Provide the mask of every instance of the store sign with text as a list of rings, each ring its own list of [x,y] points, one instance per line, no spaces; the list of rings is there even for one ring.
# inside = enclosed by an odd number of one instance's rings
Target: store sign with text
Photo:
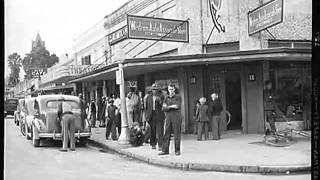
[[[30,77],[33,78],[38,78],[46,73],[46,69],[40,68],[33,68],[35,69],[30,69]]]
[[[127,33],[128,35],[127,30],[128,30],[127,26],[125,26],[115,31],[108,35],[108,41],[110,45],[113,45],[123,40],[127,39]]]
[[[134,16],[128,15],[127,18],[128,38],[135,39],[158,40],[164,41],[187,42],[189,41],[189,26],[188,21],[169,19],[158,18],[138,16]]]
[[[273,0],[253,10],[248,12],[248,29],[249,35],[252,35],[256,33],[278,24],[282,22],[283,20],[283,0]]]
[[[96,67],[98,65],[70,65],[70,75],[76,75],[89,72],[93,71]]]

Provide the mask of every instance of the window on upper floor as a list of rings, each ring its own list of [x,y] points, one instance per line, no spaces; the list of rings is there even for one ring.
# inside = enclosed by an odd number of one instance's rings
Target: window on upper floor
[[[89,56],[85,56],[81,58],[81,64],[84,65],[91,65],[91,55],[87,55]]]

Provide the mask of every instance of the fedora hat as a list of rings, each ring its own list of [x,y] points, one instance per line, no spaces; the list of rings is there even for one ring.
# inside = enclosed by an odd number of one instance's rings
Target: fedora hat
[[[151,90],[159,90],[161,88],[159,87],[158,87],[154,82],[151,87]]]

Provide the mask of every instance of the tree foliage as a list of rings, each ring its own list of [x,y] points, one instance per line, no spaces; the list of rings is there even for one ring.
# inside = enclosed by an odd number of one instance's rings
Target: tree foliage
[[[59,59],[55,54],[51,54],[50,56],[50,52],[43,47],[39,47],[34,49],[23,58],[22,63],[23,68],[26,73],[26,78],[30,79],[29,74],[30,69],[37,68],[43,68],[45,69],[51,67],[55,64],[58,63]]]
[[[15,86],[20,81],[19,78],[21,63],[21,56],[17,53],[13,53],[8,56],[8,65],[10,69],[9,80],[8,85],[11,86]]]

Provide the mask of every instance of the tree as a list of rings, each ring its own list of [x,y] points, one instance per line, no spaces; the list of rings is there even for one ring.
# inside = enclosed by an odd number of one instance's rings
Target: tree
[[[10,69],[9,80],[8,85],[10,86],[14,86],[20,82],[19,77],[21,64],[21,60],[22,60],[19,54],[15,53],[12,53],[12,54],[8,56],[8,65]]]
[[[26,73],[26,78],[29,79],[30,79],[29,73],[30,69],[35,68],[41,68],[45,69],[51,67],[55,64],[59,62],[59,58],[54,54],[51,54],[50,56],[50,52],[43,47],[39,47],[34,49],[29,53],[23,58],[22,63],[23,68]]]

